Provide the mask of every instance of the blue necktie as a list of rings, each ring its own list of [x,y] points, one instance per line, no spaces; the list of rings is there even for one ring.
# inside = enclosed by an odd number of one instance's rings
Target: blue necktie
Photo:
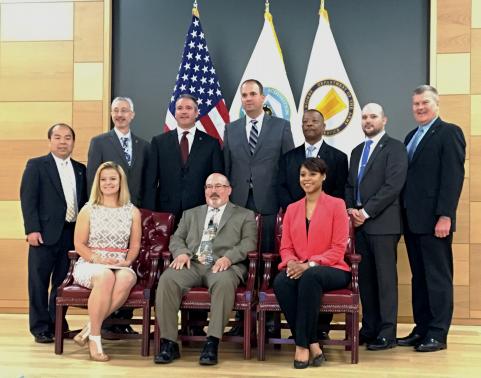
[[[361,158],[360,166],[357,179],[356,201],[357,205],[362,205],[360,193],[360,183],[364,173],[364,171],[368,161],[371,144],[374,142],[370,139],[365,142],[365,144]]]
[[[127,162],[128,166],[131,166],[131,156],[129,152],[128,145],[129,138],[127,137],[121,137],[121,142],[124,153],[125,158]]]
[[[307,158],[316,157],[314,154],[314,152],[316,149],[316,147],[312,145],[310,145],[306,148],[307,152],[307,156],[306,156]]]
[[[257,125],[258,121],[256,120],[251,120],[251,125],[252,125],[250,133],[248,142],[251,154],[252,155],[254,154],[258,138],[258,132]]]
[[[410,143],[408,150],[408,155],[409,161],[411,161],[415,152],[416,149],[423,136],[425,129],[424,127],[418,127],[418,129],[412,139],[412,143]]]

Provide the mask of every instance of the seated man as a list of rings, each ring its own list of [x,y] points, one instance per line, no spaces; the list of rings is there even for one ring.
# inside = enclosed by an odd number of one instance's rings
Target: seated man
[[[232,189],[227,178],[221,174],[213,173],[206,179],[205,190],[206,205],[199,206],[184,212],[177,229],[170,242],[170,249],[174,259],[167,270],[160,277],[156,298],[156,312],[161,334],[161,351],[154,359],[155,363],[166,364],[180,357],[179,347],[176,341],[178,334],[178,320],[177,316],[183,294],[193,287],[206,285],[211,296],[211,310],[206,342],[201,353],[199,363],[203,365],[217,365],[218,344],[233,308],[235,297],[235,291],[239,283],[245,279],[248,267],[242,263],[247,257],[247,253],[256,249],[257,233],[254,212],[233,204],[229,200]]]

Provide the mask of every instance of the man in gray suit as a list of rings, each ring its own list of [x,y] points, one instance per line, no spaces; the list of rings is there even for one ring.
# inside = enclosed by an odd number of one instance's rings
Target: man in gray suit
[[[87,173],[87,180],[88,192],[90,193],[96,171],[101,164],[107,161],[113,161],[121,166],[126,174],[132,203],[138,207],[141,207],[141,198],[143,178],[146,167],[149,151],[149,143],[133,134],[130,128],[131,123],[135,116],[134,105],[131,99],[127,97],[117,97],[112,101],[111,108],[111,116],[115,127],[110,131],[92,138],[88,152]],[[128,325],[126,326],[114,325],[103,329],[105,338],[116,338],[109,332],[118,333],[135,334],[136,332]],[[131,319],[133,314],[133,309],[124,308],[116,311],[111,318]]]
[[[224,134],[224,157],[226,173],[232,184],[232,202],[262,214],[263,221],[261,251],[272,251],[274,246],[274,221],[279,208],[277,188],[279,165],[282,155],[294,148],[294,144],[289,121],[266,114],[263,109],[264,97],[262,84],[256,80],[250,79],[243,82],[240,88],[242,105],[246,115],[226,126]]]
[[[90,192],[95,174],[98,167],[103,163],[107,161],[113,161],[122,166],[123,169],[127,176],[128,184],[132,203],[140,208],[141,204],[141,198],[143,177],[147,164],[147,159],[149,151],[149,143],[133,134],[130,125],[135,116],[134,105],[131,99],[127,97],[117,97],[112,101],[111,108],[111,116],[115,127],[110,131],[92,138],[88,152],[87,179],[88,191]]]
[[[346,200],[348,211],[353,217],[356,230],[356,249],[362,256],[359,271],[359,283],[363,311],[362,328],[360,332],[360,344],[367,343],[367,350],[380,350],[392,348],[396,345],[397,312],[398,298],[396,261],[397,257],[397,246],[402,230],[401,210],[399,197],[406,179],[408,162],[406,149],[401,142],[388,136],[384,130],[387,120],[382,107],[374,102],[365,106],[362,111],[362,128],[367,139],[352,150],[350,166],[346,188]]]
[[[200,356],[199,364],[204,365],[217,365],[218,344],[233,308],[236,289],[239,283],[245,279],[248,268],[242,263],[247,257],[248,252],[255,250],[257,242],[257,232],[254,212],[228,202],[232,191],[229,180],[220,173],[213,173],[207,178],[205,186],[205,197],[207,205],[203,205],[184,211],[176,232],[171,239],[169,247],[174,258],[169,268],[160,276],[156,297],[156,312],[162,338],[160,353],[154,357],[155,363],[166,364],[180,357],[179,348],[177,343],[178,329],[178,321],[177,316],[183,294],[193,286],[207,286],[211,297],[210,319],[206,342]]]

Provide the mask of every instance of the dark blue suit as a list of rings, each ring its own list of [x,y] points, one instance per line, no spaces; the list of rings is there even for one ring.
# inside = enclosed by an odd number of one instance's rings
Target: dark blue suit
[[[30,330],[34,336],[44,332],[53,332],[53,327],[55,316],[55,301],[57,288],[65,278],[68,268],[68,250],[73,249],[73,241],[74,223],[69,224],[65,222],[67,206],[58,170],[53,155],[48,155],[30,159],[27,163],[21,182],[20,197],[26,235],[33,232],[40,232],[44,243],[37,247],[30,246],[28,261],[29,312]],[[79,211],[87,200],[86,181],[86,166],[71,159],[74,170],[76,183],[77,204]],[[48,293],[48,288],[51,283],[50,299]]]

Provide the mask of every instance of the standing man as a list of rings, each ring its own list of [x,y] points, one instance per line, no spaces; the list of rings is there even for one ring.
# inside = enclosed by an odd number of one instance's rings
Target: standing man
[[[414,346],[417,352],[432,352],[447,348],[447,337],[453,313],[453,268],[452,241],[456,223],[456,211],[463,184],[466,141],[461,128],[439,119],[439,94],[433,86],[423,85],[414,90],[412,100],[413,115],[418,127],[410,132],[405,139],[409,160],[407,179],[403,195],[403,201],[405,228],[405,239],[412,275],[412,301],[414,321],[416,325],[412,332],[406,337],[398,339],[398,345],[407,346]]]
[[[323,138],[325,128],[324,117],[318,110],[314,109],[305,110],[302,120],[302,128],[306,143],[286,153],[281,159],[279,171],[279,198],[281,206],[285,211],[288,205],[304,197],[305,193],[302,189],[299,182],[299,173],[300,167],[306,158],[313,157],[318,157],[325,161],[328,167],[326,178],[323,184],[323,190],[329,195],[344,199],[345,193],[345,187],[348,171],[348,164],[347,155],[326,143]]]
[[[30,330],[37,343],[52,343],[55,318],[55,304],[57,289],[67,274],[69,264],[68,251],[74,248],[73,235],[77,214],[87,200],[86,169],[84,165],[71,158],[75,140],[75,132],[68,124],[58,123],[49,128],[48,133],[50,154],[31,159],[27,163],[21,182],[20,195],[26,238],[29,245],[28,268],[29,310],[29,320]]]
[[[385,129],[387,119],[381,106],[371,102],[362,109],[362,128],[367,139],[352,150],[350,167],[346,189],[346,201],[349,213],[353,218],[356,229],[355,237],[356,249],[362,258],[359,268],[359,282],[363,313],[359,338],[360,344],[367,343],[367,350],[382,350],[396,347],[397,311],[398,307],[397,266],[397,246],[402,230],[401,206],[399,197],[405,182],[408,164],[406,150],[402,143],[386,134]]]
[[[178,125],[175,129],[154,137],[151,143],[151,151],[143,199],[143,206],[155,211],[171,212],[176,216],[176,225],[181,217],[183,211],[205,203],[205,199],[203,187],[206,179],[213,172],[223,172],[224,168],[220,146],[216,139],[197,129],[195,124],[198,113],[197,99],[189,94],[183,94],[178,97],[176,104],[175,117]]]
[[[154,357],[155,363],[166,364],[180,357],[179,347],[176,341],[178,333],[178,321],[177,317],[183,294],[192,287],[199,286],[208,287],[211,298],[210,321],[206,340],[198,362],[202,365],[215,365],[218,361],[218,345],[233,308],[235,300],[235,291],[240,282],[245,280],[247,273],[247,267],[244,263],[248,252],[256,249],[257,239],[257,230],[254,212],[228,202],[232,190],[226,177],[221,174],[215,173],[209,176],[205,183],[205,198],[207,205],[199,206],[184,212],[178,228],[170,241],[170,248],[174,259],[166,271],[160,277],[156,294],[156,312],[162,338],[160,353]]]
[[[149,149],[149,143],[133,134],[131,131],[131,123],[135,116],[134,105],[131,99],[127,97],[117,97],[112,101],[111,108],[111,116],[115,127],[110,131],[92,138],[88,152],[87,175],[88,188],[90,192],[97,168],[103,163],[107,161],[112,161],[120,165],[126,174],[132,203],[137,207],[141,207],[141,199],[143,178],[146,168]]]
[[[226,126],[224,137],[224,157],[226,173],[232,184],[232,202],[261,214],[263,219],[261,251],[272,251],[274,247],[274,232],[275,218],[279,209],[278,192],[277,194],[278,183],[279,163],[283,154],[294,148],[294,144],[289,121],[266,114],[263,109],[264,97],[262,84],[258,80],[250,79],[243,82],[240,88],[241,100],[246,116],[239,119]]]

